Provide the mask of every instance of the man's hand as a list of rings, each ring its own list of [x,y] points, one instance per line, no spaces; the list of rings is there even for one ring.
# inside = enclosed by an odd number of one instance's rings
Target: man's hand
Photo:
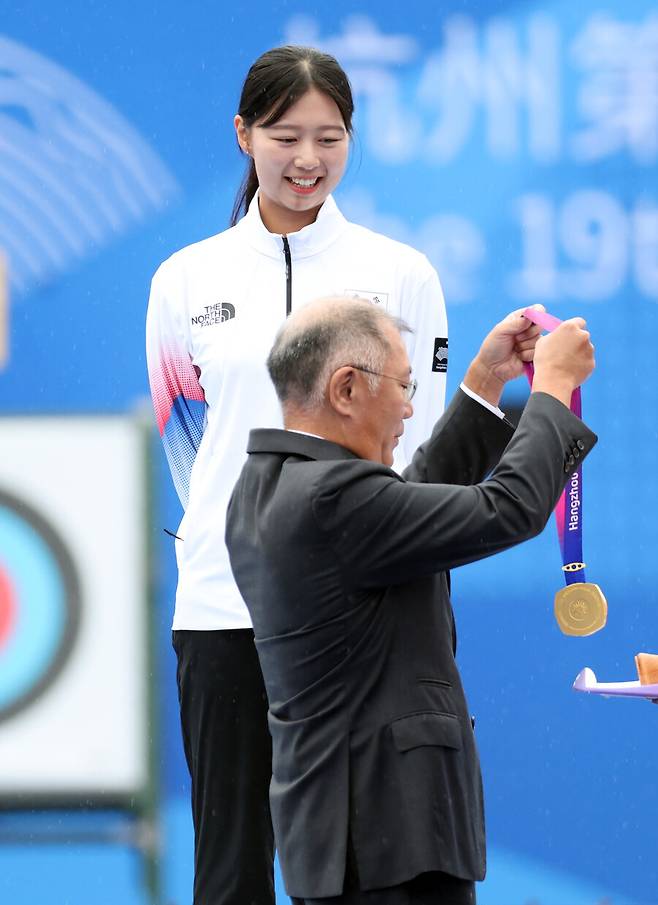
[[[542,329],[523,316],[524,308],[513,312],[495,326],[485,339],[476,357],[471,364],[464,379],[464,383],[468,388],[493,405],[498,405],[505,383],[523,374],[523,363],[533,361],[536,346]],[[542,305],[534,306],[544,311]]]
[[[585,319],[577,317],[565,321],[547,336],[541,337],[537,343],[534,358],[535,375],[532,388],[533,392],[545,392],[554,396],[568,406],[574,389],[579,386],[588,378],[595,366],[594,351],[589,332],[585,328]]]

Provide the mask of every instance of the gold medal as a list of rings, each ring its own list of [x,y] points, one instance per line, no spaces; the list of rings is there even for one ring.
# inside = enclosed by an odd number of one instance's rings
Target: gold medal
[[[554,606],[555,616],[560,629],[565,634],[573,636],[586,636],[591,635],[605,626],[607,618],[607,601],[599,586],[593,583],[585,582],[577,582],[566,586],[556,593]]]

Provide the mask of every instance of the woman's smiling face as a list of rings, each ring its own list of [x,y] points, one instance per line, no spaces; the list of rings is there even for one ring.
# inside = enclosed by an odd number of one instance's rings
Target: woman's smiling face
[[[331,97],[311,87],[303,96],[284,113],[280,120],[269,126],[259,125],[258,120],[252,127],[245,127],[241,117],[235,116],[235,127],[241,148],[253,158],[259,183],[260,216],[269,231],[282,234],[297,231],[315,220],[320,207],[341,180],[346,165],[349,148],[349,136],[338,107]]]

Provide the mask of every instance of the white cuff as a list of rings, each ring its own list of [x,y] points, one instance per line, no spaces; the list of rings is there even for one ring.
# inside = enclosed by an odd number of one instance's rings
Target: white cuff
[[[504,412],[498,407],[493,405],[471,390],[462,382],[460,385],[460,389],[471,398],[486,408],[501,419],[505,417]]]

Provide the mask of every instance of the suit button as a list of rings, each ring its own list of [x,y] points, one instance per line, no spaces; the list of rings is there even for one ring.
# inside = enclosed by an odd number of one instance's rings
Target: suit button
[[[582,451],[583,449],[584,451],[585,446],[584,442],[582,440],[578,440],[577,443],[578,448]]]
[[[577,446],[573,446],[572,451],[573,455],[576,459],[580,457],[580,451]]]
[[[569,465],[565,463],[564,468],[564,472],[568,474],[570,471],[571,470]]]
[[[573,455],[570,455],[566,461],[567,466],[573,466],[575,463],[575,459]]]

